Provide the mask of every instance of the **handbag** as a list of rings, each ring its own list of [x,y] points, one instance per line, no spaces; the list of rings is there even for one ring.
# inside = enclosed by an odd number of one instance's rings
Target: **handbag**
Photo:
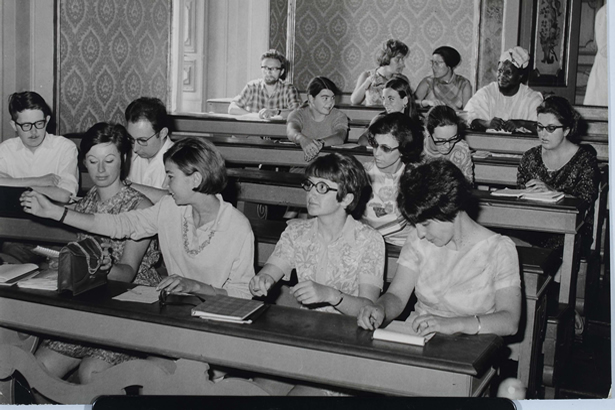
[[[88,236],[81,240],[69,243],[61,249],[59,256],[58,279],[58,292],[71,291],[73,296],[77,295],[106,284],[109,271],[100,269],[103,259],[103,250],[101,245],[95,238]]]

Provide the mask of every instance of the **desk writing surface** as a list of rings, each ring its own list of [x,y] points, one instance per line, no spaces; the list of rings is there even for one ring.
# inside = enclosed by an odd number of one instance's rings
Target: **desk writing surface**
[[[106,287],[75,297],[60,296],[56,292],[13,288],[0,288],[0,304],[2,323],[7,324],[6,300],[13,299],[31,302],[45,306],[50,306],[123,318],[210,333],[222,334],[247,339],[334,353],[340,355],[367,358],[399,364],[447,371],[475,376],[479,376],[493,364],[493,359],[503,345],[502,339],[495,335],[469,336],[465,335],[453,336],[437,335],[423,348],[372,341],[371,332],[358,328],[356,318],[345,316],[272,305],[251,325],[242,325],[208,321],[190,316],[191,306],[166,306],[162,308],[156,303],[150,305],[111,300],[112,297],[123,292],[132,285],[111,281]]]

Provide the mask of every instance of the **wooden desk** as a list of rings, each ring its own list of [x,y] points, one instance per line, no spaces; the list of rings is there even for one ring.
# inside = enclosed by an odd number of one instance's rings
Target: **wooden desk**
[[[0,288],[0,325],[16,329],[58,337],[68,337],[79,341],[100,343],[118,347],[224,366],[365,391],[397,395],[448,396],[481,396],[495,373],[493,367],[499,359],[503,343],[502,339],[495,335],[461,336],[437,335],[423,348],[371,340],[371,333],[358,328],[355,318],[272,305],[251,325],[244,325],[210,322],[189,316],[189,306],[168,306],[161,309],[157,303],[149,305],[110,300],[112,296],[122,292],[130,285],[111,281],[108,286],[70,299],[54,292]],[[0,363],[4,368],[11,358],[3,357]]]

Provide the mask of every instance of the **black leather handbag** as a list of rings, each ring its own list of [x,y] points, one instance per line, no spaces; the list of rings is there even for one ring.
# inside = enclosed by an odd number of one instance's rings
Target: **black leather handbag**
[[[103,257],[103,250],[101,244],[94,238],[89,236],[81,240],[69,243],[61,249],[59,257],[58,278],[58,292],[70,291],[73,296],[77,295],[106,284],[109,271],[101,269]]]

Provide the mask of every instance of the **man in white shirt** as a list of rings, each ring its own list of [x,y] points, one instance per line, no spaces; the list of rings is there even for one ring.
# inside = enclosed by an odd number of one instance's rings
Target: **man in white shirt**
[[[154,203],[168,193],[165,183],[166,174],[164,166],[163,155],[173,144],[170,138],[167,110],[162,101],[156,98],[142,97],[130,103],[125,112],[125,116],[127,124],[127,129],[133,144],[133,152],[128,179],[132,182],[134,187],[148,197]]]
[[[480,130],[492,129],[510,132],[529,132],[536,133],[537,108],[543,100],[542,94],[533,90],[522,82],[527,73],[530,56],[528,52],[521,47],[517,46],[505,51],[500,57],[498,65],[497,80],[478,90],[465,106],[467,113],[467,120],[473,129]]]

